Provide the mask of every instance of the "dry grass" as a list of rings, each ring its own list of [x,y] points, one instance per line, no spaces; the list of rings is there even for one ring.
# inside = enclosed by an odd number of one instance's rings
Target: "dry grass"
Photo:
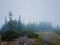
[[[29,38],[29,39],[33,44],[34,45],[42,45],[43,41],[42,43],[40,39],[45,36],[48,35],[52,36],[52,38],[50,38],[48,43],[51,44],[56,45],[60,45],[60,41],[59,43],[60,39],[60,35],[55,34],[57,33],[50,32],[46,32],[40,33],[36,32],[40,35],[39,38],[35,39],[33,38]],[[6,42],[1,42],[1,45],[19,45],[18,41],[7,41],[9,42],[4,41]],[[56,42],[52,42],[52,40],[56,40]],[[26,45],[26,44],[27,43],[23,44]],[[17,38],[16,40],[18,40]],[[58,42],[58,40],[59,40],[59,41]]]

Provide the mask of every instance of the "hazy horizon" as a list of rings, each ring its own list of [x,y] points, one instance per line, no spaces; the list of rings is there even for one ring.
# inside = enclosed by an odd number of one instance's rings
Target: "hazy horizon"
[[[59,21],[60,17],[60,0],[0,0],[0,29],[3,24],[4,24],[5,20],[5,16],[6,16],[8,20],[9,16],[9,10],[11,10],[13,15],[13,19],[18,19],[20,14],[21,16],[21,17],[22,23],[24,19],[25,24],[32,22],[30,23],[34,22],[37,23],[42,21],[43,22],[50,22],[54,25],[52,26],[60,25],[60,19]]]

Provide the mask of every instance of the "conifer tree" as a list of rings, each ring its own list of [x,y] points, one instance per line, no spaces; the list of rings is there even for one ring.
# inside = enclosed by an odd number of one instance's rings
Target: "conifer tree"
[[[23,27],[21,21],[21,16],[19,16],[19,19],[16,26],[16,30],[20,33],[20,30],[21,32]]]

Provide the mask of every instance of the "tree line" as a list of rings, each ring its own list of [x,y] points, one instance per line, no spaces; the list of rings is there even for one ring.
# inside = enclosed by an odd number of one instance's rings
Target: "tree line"
[[[19,15],[19,20],[17,21],[18,20],[13,20],[12,18],[12,14],[10,14],[10,20],[8,22],[5,17],[5,23],[2,27],[0,33],[0,34],[4,35],[2,37],[2,39],[7,39],[7,38],[11,40],[12,39],[18,37],[19,35],[24,36],[25,34],[29,36],[27,37],[33,37],[31,38],[36,37],[38,37],[38,35],[33,32],[47,32],[45,31],[50,32],[51,31],[56,33],[59,34],[60,34],[60,27],[58,25],[55,29],[49,21],[49,23],[47,22],[40,22],[39,24],[35,23],[30,23],[26,24],[21,22],[21,17]],[[9,37],[10,35],[11,37]],[[5,36],[5,34],[6,34],[6,35]],[[11,35],[12,35],[13,36],[11,36]]]

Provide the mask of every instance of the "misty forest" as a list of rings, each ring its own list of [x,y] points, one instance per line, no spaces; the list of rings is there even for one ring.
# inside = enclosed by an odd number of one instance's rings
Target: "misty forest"
[[[39,23],[34,23],[34,22],[32,23],[25,24],[24,22],[22,23],[22,21],[21,21],[21,15],[18,17],[19,19],[18,20],[14,20],[12,19],[12,15],[13,15],[12,12],[9,12],[9,21],[7,21],[7,18],[5,17],[5,21],[2,27],[1,27],[0,34],[1,36],[0,37],[1,37],[1,41],[2,43],[0,44],[5,45],[6,44],[6,45],[59,45],[60,43],[59,43],[60,41],[59,40],[60,40],[60,28],[58,24],[56,27],[54,27],[51,22],[39,22]],[[17,41],[16,44],[12,44],[12,42],[15,43],[14,41]],[[17,42],[19,42],[17,43]],[[25,42],[27,42],[25,43]],[[18,44],[18,43],[20,43]],[[8,43],[7,42],[8,42]],[[23,43],[22,42],[23,42]],[[6,43],[7,43],[7,44]],[[27,44],[26,44],[27,43]]]

